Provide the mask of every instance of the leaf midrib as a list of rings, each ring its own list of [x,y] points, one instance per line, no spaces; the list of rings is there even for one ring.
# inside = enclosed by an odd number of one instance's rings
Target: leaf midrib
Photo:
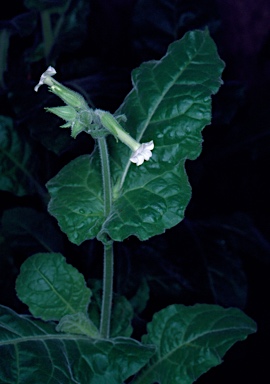
[[[229,332],[233,329],[235,329],[238,331],[248,330],[251,331],[251,327],[243,327],[243,325],[240,329],[240,327],[230,328],[221,328],[217,330],[213,330],[202,333],[198,336],[188,341],[173,349],[168,353],[159,359],[147,369],[142,374],[139,379],[139,380],[136,384],[139,384],[141,380],[140,379],[142,379],[142,380],[146,377],[155,369],[166,360],[168,360],[170,356],[174,354],[177,350],[187,346],[192,345],[194,341],[196,341],[201,338],[208,334],[210,334],[222,332]],[[196,343],[195,345],[194,343],[194,347],[197,347]]]
[[[169,83],[167,87],[164,88],[164,90],[158,99],[155,108],[152,108],[151,112],[145,121],[144,125],[137,139],[140,143],[140,141],[148,126],[153,116],[160,104],[163,99],[170,89],[174,86],[176,82],[190,64],[196,57],[200,52],[205,41],[205,37],[202,42],[200,47],[192,57],[188,60],[186,64],[173,80]],[[119,191],[121,190],[128,172],[131,163],[132,162],[128,161],[123,173],[119,187]],[[164,61],[160,60],[153,66],[153,70]],[[171,60],[175,61],[173,55],[171,55]],[[155,84],[156,86],[156,79],[154,76]],[[137,99],[141,102],[141,99],[138,97]],[[134,87],[133,92],[135,92],[135,88]],[[176,66],[179,66],[178,62]],[[166,54],[163,59],[167,56]]]

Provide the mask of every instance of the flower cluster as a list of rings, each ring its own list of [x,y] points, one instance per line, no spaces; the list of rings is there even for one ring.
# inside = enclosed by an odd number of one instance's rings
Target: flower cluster
[[[71,128],[71,134],[75,139],[79,132],[84,131],[91,134],[95,138],[97,138],[100,131],[103,136],[104,134],[104,127],[106,133],[108,131],[125,144],[133,151],[131,156],[130,161],[138,166],[142,165],[143,163],[151,158],[154,147],[153,141],[146,143],[140,143],[133,139],[122,127],[114,116],[108,112],[97,109],[95,111],[89,107],[83,97],[79,94],[71,90],[55,80],[52,76],[56,75],[56,71],[53,67],[49,66],[47,70],[41,75],[39,83],[35,86],[34,90],[37,92],[40,86],[44,84],[48,85],[51,92],[52,92],[61,98],[67,105],[62,107],[47,108],[48,111],[53,113],[65,120],[66,124],[62,125],[62,128]],[[90,128],[91,126],[98,129],[95,130]]]

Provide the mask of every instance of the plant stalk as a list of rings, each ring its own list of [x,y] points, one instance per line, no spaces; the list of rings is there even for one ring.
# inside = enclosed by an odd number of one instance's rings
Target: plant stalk
[[[49,10],[45,10],[41,12],[41,17],[42,29],[43,37],[44,51],[44,55],[46,60],[46,64],[49,64],[49,55],[54,41],[54,37],[52,29],[51,20],[51,14]]]
[[[110,325],[112,304],[113,288],[113,268],[114,260],[113,247],[113,243],[104,244],[103,284],[102,306],[101,309],[100,334],[102,338],[110,338]],[[111,211],[112,197],[111,183],[110,170],[109,158],[106,141],[105,137],[98,139],[101,161],[101,165],[103,182],[104,204],[104,214],[106,218]]]

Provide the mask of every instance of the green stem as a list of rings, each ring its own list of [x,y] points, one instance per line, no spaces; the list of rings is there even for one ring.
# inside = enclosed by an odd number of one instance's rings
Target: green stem
[[[49,10],[45,10],[41,12],[42,31],[43,33],[44,53],[44,54],[46,61],[47,65],[49,60],[49,55],[53,44],[54,38],[51,23],[51,14]]]
[[[107,217],[111,211],[112,197],[111,183],[110,170],[109,156],[107,148],[106,138],[104,137],[98,139],[100,154],[101,160],[102,176],[103,182],[104,204],[104,213],[105,217]]]
[[[7,69],[7,58],[9,43],[9,39],[10,35],[6,28],[0,31],[0,88],[5,89],[4,74],[4,73]]]
[[[107,245],[104,244],[104,254],[103,277],[103,290],[102,303],[101,314],[100,329],[100,333],[101,337],[106,338],[110,338],[110,331],[111,311],[112,307],[113,287],[113,261],[114,257],[113,252],[113,244]]]
[[[110,334],[110,325],[112,304],[113,288],[113,261],[114,257],[113,252],[113,243],[104,244],[104,254],[103,277],[103,292],[101,313],[100,330],[101,337],[109,338]],[[98,139],[101,161],[101,165],[103,182],[104,204],[104,214],[106,218],[111,211],[112,197],[111,183],[110,170],[109,157],[107,147],[106,140],[103,136],[103,138]]]

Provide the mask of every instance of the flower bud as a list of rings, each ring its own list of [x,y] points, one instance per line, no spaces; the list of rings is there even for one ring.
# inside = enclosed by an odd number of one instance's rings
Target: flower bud
[[[75,139],[78,134],[85,130],[85,128],[84,124],[83,124],[78,120],[76,120],[73,124],[72,122],[71,129],[71,136]]]
[[[79,114],[79,118],[82,124],[84,124],[87,128],[88,126],[89,128],[93,121],[93,112],[92,110],[88,108],[88,110],[80,111]]]
[[[53,79],[53,85],[50,86],[50,91],[59,97],[68,105],[77,109],[87,109],[89,108],[86,102],[82,96],[78,93],[68,88],[57,82]]]

